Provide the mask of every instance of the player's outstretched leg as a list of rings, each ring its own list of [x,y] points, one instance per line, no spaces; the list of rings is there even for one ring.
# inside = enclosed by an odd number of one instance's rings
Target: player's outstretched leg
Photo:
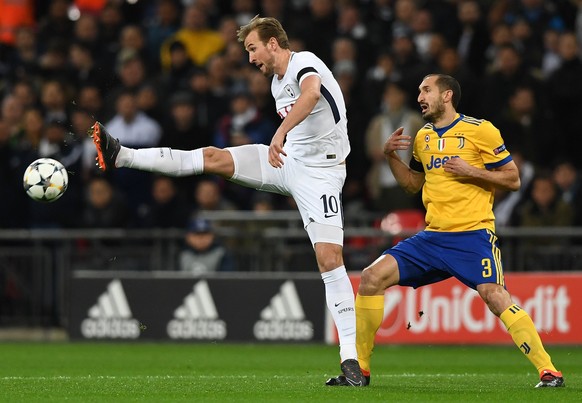
[[[354,359],[346,359],[341,364],[342,375],[328,379],[326,383],[327,386],[348,386],[359,387],[368,386],[368,379],[364,377],[361,371],[358,361]]]
[[[110,170],[115,168],[115,161],[119,152],[121,147],[118,139],[113,138],[107,131],[103,125],[99,122],[96,122],[88,131],[89,136],[92,137],[94,143],[97,151],[97,164],[100,170],[105,171]]]

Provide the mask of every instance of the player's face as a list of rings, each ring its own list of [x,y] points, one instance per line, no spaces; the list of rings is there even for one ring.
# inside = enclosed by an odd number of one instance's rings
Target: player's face
[[[244,44],[245,48],[249,55],[249,63],[256,65],[263,74],[268,77],[272,76],[274,73],[274,56],[269,47],[269,42],[266,46],[259,38],[257,31],[251,31],[245,39]]]
[[[445,114],[445,105],[443,99],[443,93],[441,92],[436,84],[437,76],[431,76],[422,81],[419,87],[419,94],[417,100],[421,108],[421,112],[424,119],[429,122],[434,123],[438,121]]]

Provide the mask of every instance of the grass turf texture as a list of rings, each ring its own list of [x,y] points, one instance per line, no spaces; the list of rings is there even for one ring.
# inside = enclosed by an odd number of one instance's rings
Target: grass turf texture
[[[351,401],[444,402],[501,402],[582,401],[582,347],[563,347],[553,346],[548,349],[564,374],[567,387],[535,389],[538,377],[531,365],[515,347],[415,346],[378,346],[374,355],[372,385],[366,388],[325,387],[326,378],[339,374],[339,358],[336,347],[319,345],[181,344],[114,344],[72,343],[58,344],[0,343],[0,400],[4,402],[58,402],[67,401],[90,402],[137,401],[144,402],[209,401],[224,402],[237,401],[262,402],[266,401],[325,402]]]

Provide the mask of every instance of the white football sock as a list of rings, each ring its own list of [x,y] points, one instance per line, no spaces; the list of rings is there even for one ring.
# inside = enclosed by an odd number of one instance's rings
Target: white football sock
[[[182,176],[202,174],[204,165],[202,148],[189,151],[179,150],[175,150],[166,147],[160,148],[133,149],[121,146],[115,164],[117,168],[125,167],[164,174],[170,176]]]
[[[325,286],[326,300],[329,311],[330,310],[338,332],[340,348],[340,356],[342,362],[347,359],[357,359],[357,355],[355,343],[356,337],[355,299],[353,289],[344,265],[333,270],[321,274]]]

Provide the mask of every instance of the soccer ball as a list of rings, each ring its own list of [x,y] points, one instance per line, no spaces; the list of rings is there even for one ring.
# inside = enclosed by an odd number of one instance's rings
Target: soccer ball
[[[23,179],[23,185],[25,190],[29,197],[36,201],[47,202],[52,202],[60,198],[66,191],[68,184],[68,175],[66,169],[59,161],[49,158],[40,158],[30,164],[25,171]]]

